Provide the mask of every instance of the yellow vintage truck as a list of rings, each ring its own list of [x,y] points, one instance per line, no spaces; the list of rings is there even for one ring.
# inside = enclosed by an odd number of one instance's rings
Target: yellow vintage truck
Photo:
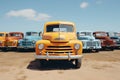
[[[36,43],[36,52],[35,57],[36,59],[41,61],[44,60],[48,61],[49,60],[66,60],[70,61],[74,63],[76,68],[80,68],[81,64],[82,52],[83,48],[82,50],[82,43],[79,39],[78,41],[77,38],[75,24],[71,22],[59,21],[54,21],[52,22],[47,22],[44,26],[44,30],[42,36],[42,40],[38,40]]]
[[[8,49],[12,49],[16,50],[18,46],[18,40],[22,39],[24,36],[25,35],[21,32],[9,32],[8,35],[7,43],[7,47]]]
[[[6,50],[7,46],[6,48],[7,44],[7,40],[8,34],[7,32],[0,32],[0,48],[2,51],[6,51]]]

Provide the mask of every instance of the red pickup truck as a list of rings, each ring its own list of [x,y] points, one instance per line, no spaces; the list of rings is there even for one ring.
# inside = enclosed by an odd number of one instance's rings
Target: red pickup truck
[[[93,34],[95,37],[95,38],[100,40],[101,42],[102,49],[105,49],[114,50],[115,44],[115,42],[111,39],[110,38],[107,33],[108,32],[100,31],[95,31],[97,32],[93,32]]]

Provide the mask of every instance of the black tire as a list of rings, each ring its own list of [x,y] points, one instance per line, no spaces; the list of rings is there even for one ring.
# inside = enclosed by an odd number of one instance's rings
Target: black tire
[[[111,47],[110,50],[113,51],[114,51],[114,47]]]
[[[82,63],[81,59],[76,59],[75,62],[75,68],[80,68]]]
[[[25,50],[21,48],[17,48],[17,52],[23,52]]]
[[[96,49],[95,52],[99,52],[99,49]]]
[[[21,52],[21,49],[19,48],[16,49],[18,50],[16,51]]]
[[[2,51],[7,52],[7,48],[3,48]]]
[[[16,47],[11,49],[14,51],[17,51],[17,48]]]

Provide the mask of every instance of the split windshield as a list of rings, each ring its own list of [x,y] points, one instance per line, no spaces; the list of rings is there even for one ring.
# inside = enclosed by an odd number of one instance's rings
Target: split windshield
[[[118,33],[114,33],[114,36],[120,37],[120,34]]]
[[[39,33],[37,32],[28,32],[27,31],[26,36],[39,36]]]
[[[10,33],[9,36],[12,37],[21,37],[21,34],[17,33]]]
[[[58,25],[48,25],[46,28],[46,32],[73,32],[74,30],[72,25],[69,25],[62,24]]]
[[[86,36],[91,36],[91,32],[82,32],[79,34]]]
[[[0,37],[3,37],[4,35],[5,34],[0,34]]]
[[[100,37],[102,37],[109,36],[105,33],[96,33],[95,36]]]

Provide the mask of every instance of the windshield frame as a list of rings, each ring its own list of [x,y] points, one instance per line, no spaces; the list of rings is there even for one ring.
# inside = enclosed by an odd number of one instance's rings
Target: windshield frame
[[[49,33],[49,32],[74,32],[74,26],[73,25],[69,25],[69,24],[51,24],[51,25],[47,25],[46,28],[45,32]],[[48,30],[49,27],[51,27],[52,28],[51,31]],[[53,26],[54,28],[52,28]],[[67,29],[65,30],[65,29]],[[55,26],[55,27],[54,26]]]
[[[95,33],[95,36],[98,37],[108,37],[107,33]]]
[[[20,33],[9,33],[9,37],[19,37],[24,36]],[[16,36],[17,34],[19,36]],[[14,34],[15,36],[13,36]]]
[[[4,33],[0,33],[0,37],[4,37],[6,35]]]
[[[38,32],[26,32],[26,36],[35,36],[39,36],[39,33]],[[29,33],[29,35],[27,34]]]

